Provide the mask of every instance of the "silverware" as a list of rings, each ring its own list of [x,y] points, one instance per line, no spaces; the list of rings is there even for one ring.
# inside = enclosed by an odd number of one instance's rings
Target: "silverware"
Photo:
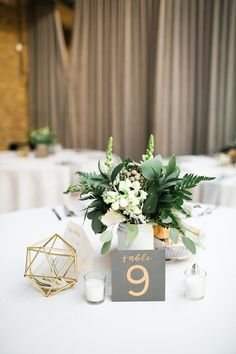
[[[62,206],[64,207],[64,212],[67,218],[68,217],[76,216],[77,215],[73,212],[75,211],[70,210],[66,205]]]
[[[58,220],[62,220],[61,216],[60,216],[54,208],[51,208],[52,212],[54,213]]]
[[[213,211],[217,208],[218,208],[218,205],[217,205],[213,207],[208,207],[196,216],[197,217],[203,216],[206,215],[212,214]]]

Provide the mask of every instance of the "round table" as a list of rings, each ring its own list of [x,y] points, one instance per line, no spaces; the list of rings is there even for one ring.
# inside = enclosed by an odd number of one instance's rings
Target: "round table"
[[[61,204],[71,198],[62,194],[75,179],[76,181],[75,172],[79,170],[83,171],[92,172],[97,171],[98,160],[106,158],[104,151],[90,150],[76,150],[64,149],[45,158],[36,158],[34,153],[30,153],[28,157],[19,157],[16,152],[0,152],[0,213],[11,211],[43,206],[48,206],[57,204]]]
[[[204,207],[202,212],[196,209],[195,216],[189,222],[203,231],[205,249],[198,252],[196,256],[181,262],[170,262],[166,264],[166,302],[112,302],[110,297],[111,255],[101,256],[100,251],[101,244],[98,237],[92,233],[88,220],[84,225],[86,232],[94,250],[93,270],[105,272],[108,278],[106,301],[99,305],[88,304],[84,298],[84,286],[81,273],[77,284],[72,288],[48,298],[44,297],[29,281],[23,277],[25,263],[26,247],[48,237],[56,233],[62,235],[69,221],[83,225],[83,217],[65,218],[62,207],[58,206],[56,210],[62,217],[62,221],[58,220],[49,208],[34,209],[0,215],[0,234],[1,240],[0,255],[1,261],[0,276],[1,282],[0,319],[1,328],[0,337],[0,354],[33,354],[51,353],[90,354],[94,353],[105,354],[135,353],[188,354],[236,354],[235,330],[236,326],[235,306],[236,290],[236,258],[234,252],[236,246],[235,225],[236,209],[223,207],[213,208]],[[198,301],[191,301],[184,298],[184,270],[191,267],[195,260],[207,273],[207,289],[205,299]]]
[[[236,207],[236,166],[231,164],[222,165],[222,160],[218,157],[211,157],[202,155],[190,156],[177,156],[177,162],[181,169],[182,174],[187,173],[193,173],[198,175],[202,175],[216,177],[215,180],[209,181],[204,181],[193,190],[193,200],[197,202],[213,204],[224,206]]]

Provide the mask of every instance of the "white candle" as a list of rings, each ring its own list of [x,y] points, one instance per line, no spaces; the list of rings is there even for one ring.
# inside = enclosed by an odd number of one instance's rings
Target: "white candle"
[[[205,289],[205,277],[203,277],[198,275],[194,275],[186,278],[186,291],[185,296],[190,299],[200,299],[204,297]]]
[[[206,273],[204,270],[199,269],[199,268],[195,263],[192,268],[193,269],[187,270],[185,272],[185,277],[186,275],[185,282],[186,289],[185,292],[185,297],[192,300],[202,299],[204,297],[205,293]]]
[[[87,301],[94,303],[98,303],[103,301],[105,296],[105,277],[103,274],[99,273],[91,272],[92,273],[87,273],[84,278],[85,278],[85,293]]]
[[[96,279],[91,279],[86,282],[86,299],[91,302],[100,302],[104,300],[104,283],[102,280]]]

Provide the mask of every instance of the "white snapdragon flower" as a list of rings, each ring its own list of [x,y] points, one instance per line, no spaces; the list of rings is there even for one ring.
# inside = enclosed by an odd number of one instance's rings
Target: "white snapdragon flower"
[[[142,190],[140,192],[140,197],[142,201],[146,199],[147,195],[147,192],[146,192]]]
[[[144,224],[146,223],[146,217],[144,215],[140,214],[139,216],[138,214],[138,218],[141,223]]]
[[[119,210],[120,204],[119,206],[119,201],[116,201],[111,204],[111,208],[116,211]]]
[[[128,179],[127,179],[123,181],[120,181],[118,189],[120,189],[118,190],[122,192],[126,193],[124,192],[129,192],[130,189],[132,185],[131,181]]]
[[[130,191],[130,193],[128,195],[129,202],[134,205],[139,205],[140,201],[138,197],[135,196],[134,191]]]
[[[132,187],[136,193],[137,192],[140,190],[141,186],[139,182],[140,181],[135,181],[132,183]]]
[[[133,210],[133,212],[135,215],[139,215],[143,212],[142,211],[139,207],[135,206]]]
[[[106,204],[108,204],[116,202],[119,198],[119,193],[114,191],[106,191],[108,192],[104,192],[103,195],[103,199]]]
[[[128,199],[124,196],[123,195],[120,199],[119,203],[120,205],[120,207],[125,208],[127,207],[129,203]]]

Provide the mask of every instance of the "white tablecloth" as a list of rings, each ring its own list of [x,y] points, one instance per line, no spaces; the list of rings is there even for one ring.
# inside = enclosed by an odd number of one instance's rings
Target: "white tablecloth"
[[[220,160],[214,157],[203,156],[199,155],[200,156],[181,156],[177,158],[178,165],[181,167],[182,173],[194,173],[200,175],[211,176],[217,178],[215,180],[211,181],[202,182],[198,187],[193,190],[193,200],[197,202],[213,204],[224,206],[236,207],[236,166],[230,165],[220,165]]]
[[[66,149],[45,158],[35,158],[33,152],[27,157],[20,157],[14,152],[0,152],[0,213],[11,211],[43,206],[48,206],[57,204],[61,204],[71,198],[62,194],[75,179],[74,173],[78,170],[92,172],[97,170],[98,159],[104,159],[105,154],[101,151],[85,150],[77,151]]]
[[[79,281],[73,288],[46,299],[29,281],[23,277],[26,251],[27,246],[48,237],[56,232],[62,234],[69,220],[81,223],[83,218],[65,218],[60,222],[49,208],[45,208],[0,215],[0,238],[1,242],[0,253],[1,264],[0,271],[1,286],[0,299],[0,354],[45,354],[49,353],[90,354],[94,353],[105,354],[133,353],[138,354],[149,353],[172,354],[236,354],[235,332],[236,324],[236,259],[235,255],[236,243],[235,225],[236,209],[218,207],[210,214],[197,217],[191,221],[192,225],[200,227],[205,234],[204,243],[207,250],[198,252],[196,256],[188,260],[166,264],[166,302],[111,302],[109,294],[102,305],[90,305],[85,302],[83,282]],[[195,260],[208,272],[206,297],[200,301],[191,301],[184,298],[184,270],[191,267]],[[85,226],[95,252],[93,269],[104,271],[110,277],[110,255],[99,256],[100,245],[99,237],[93,234],[87,222]],[[58,212],[63,216],[63,208],[57,207]],[[108,295],[110,290],[108,285]]]

